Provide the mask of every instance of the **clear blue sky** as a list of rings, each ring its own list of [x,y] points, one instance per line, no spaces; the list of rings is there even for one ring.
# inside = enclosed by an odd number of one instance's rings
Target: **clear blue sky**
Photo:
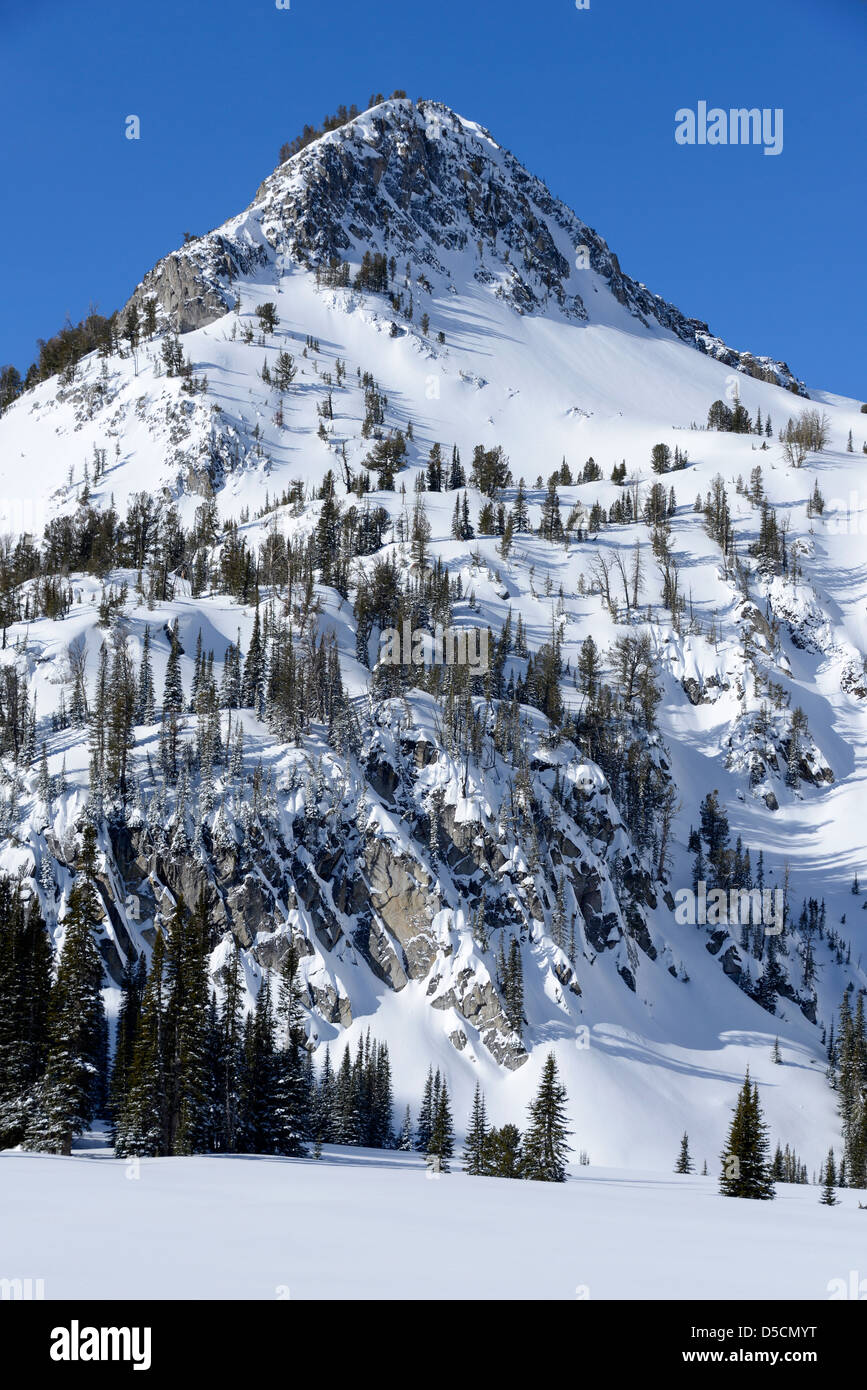
[[[36,343],[95,304],[105,313],[120,305],[145,271],[189,232],[202,233],[243,208],[276,162],[280,144],[343,103],[363,105],[373,90],[441,99],[483,124],[609,242],[625,270],[739,347],[780,357],[811,384],[867,399],[864,337],[867,230],[865,179],[867,0],[596,0],[579,12],[572,0],[445,0],[411,5],[404,0],[293,0],[287,12],[268,0],[150,0],[137,4],[114,0],[0,0],[0,151],[2,298],[0,361],[26,367]],[[784,150],[777,158],[758,148],[682,148],[674,142],[674,111],[701,101],[712,105],[784,108]],[[124,119],[131,113],[141,118],[141,141],[124,139]]]

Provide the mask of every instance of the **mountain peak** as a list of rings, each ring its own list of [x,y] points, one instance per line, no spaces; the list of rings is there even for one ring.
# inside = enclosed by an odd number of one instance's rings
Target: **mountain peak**
[[[786,363],[733,349],[711,333],[706,322],[689,316],[624,273],[604,239],[559,200],[482,126],[436,101],[392,97],[314,138],[266,177],[246,211],[160,261],[137,288],[130,304],[155,295],[169,325],[181,333],[205,325],[231,309],[233,279],[256,272],[278,276],[300,268],[325,277],[331,285],[349,288],[367,258],[385,257],[391,272],[379,278],[378,292],[393,296],[395,272],[409,262],[435,297],[480,287],[522,315],[541,315],[577,324],[608,323],[633,332],[668,333],[739,371],[807,395]]]

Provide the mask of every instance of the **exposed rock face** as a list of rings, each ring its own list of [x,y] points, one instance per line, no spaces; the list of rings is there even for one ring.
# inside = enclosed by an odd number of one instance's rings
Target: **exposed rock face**
[[[432,1006],[440,1010],[455,1009],[478,1031],[484,1044],[498,1062],[510,1069],[515,1069],[524,1063],[528,1056],[519,1036],[509,1028],[499,999],[490,980],[480,981],[469,967],[459,972],[453,985],[442,993],[436,993],[440,983],[440,977],[434,975],[428,987],[428,994],[433,993]],[[466,1045],[465,1033],[461,1047]]]
[[[690,702],[694,706],[711,702],[718,697],[720,691],[730,688],[729,683],[720,680],[714,676],[710,676],[701,681],[692,676],[685,677],[681,682],[682,687]]]
[[[459,819],[456,804],[438,804],[438,832],[434,836],[418,779],[436,774],[445,750],[426,737],[391,731],[387,721],[366,731],[365,796],[389,809],[383,824],[359,825],[354,801],[341,824],[305,814],[289,823],[248,818],[229,835],[204,821],[194,849],[175,823],[140,817],[132,826],[117,822],[111,830],[111,854],[101,886],[107,923],[101,947],[108,972],[119,983],[124,962],[170,920],[179,897],[190,905],[205,897],[214,950],[229,937],[266,967],[277,968],[293,938],[301,955],[300,974],[309,1008],[326,1022],[346,1025],[352,1020],[351,983],[360,964],[396,993],[418,982],[432,1009],[444,1015],[444,1032],[459,1051],[479,1043],[502,1066],[513,1070],[528,1059],[523,1037],[510,1020],[493,944],[516,940],[542,962],[551,982],[550,994],[566,1014],[582,998],[577,961],[613,951],[615,969],[634,990],[641,953],[652,962],[658,955],[644,912],[657,901],[647,872],[631,849],[605,785],[586,778],[579,796],[583,830],[558,802],[556,818],[540,804],[536,820],[537,854],[546,867],[544,877],[529,873],[520,848],[490,818]],[[556,943],[548,934],[558,874],[569,888],[572,920],[562,924]],[[603,855],[618,837],[622,906],[618,908]],[[532,759],[536,777],[549,773],[548,755]],[[484,926],[470,930],[470,920],[485,899]],[[389,818],[403,830],[400,836],[388,832]],[[437,843],[438,873],[428,847]]]
[[[411,874],[406,863],[395,857],[387,841],[370,839],[365,846],[364,861],[368,900],[374,914],[400,946],[404,968],[409,978],[424,978],[433,962],[437,949],[431,928],[432,915],[437,905],[435,888],[427,877],[421,882],[422,866],[416,866],[418,878]]]
[[[240,273],[248,273],[268,259],[263,247],[243,243],[214,232],[167,256],[148,272],[119,314],[122,323],[128,308],[135,305],[141,313],[147,300],[155,297],[158,307],[158,318],[175,332],[185,333],[204,326],[225,315],[232,307],[231,281]]]
[[[225,295],[216,285],[208,283],[191,258],[180,253],[172,253],[147,274],[122,312],[121,318],[134,303],[141,311],[147,298],[155,298],[167,322],[179,333],[185,333],[201,327],[224,315],[231,306]]]

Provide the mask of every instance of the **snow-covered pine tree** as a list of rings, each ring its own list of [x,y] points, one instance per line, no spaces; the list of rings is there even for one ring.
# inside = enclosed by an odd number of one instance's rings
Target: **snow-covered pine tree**
[[[178,715],[184,710],[184,697],[180,663],[181,651],[178,633],[178,622],[176,618],[170,630],[170,648],[165,675],[163,703],[163,713],[164,717],[170,712]]]
[[[401,1128],[400,1133],[397,1140],[396,1147],[400,1152],[408,1152],[412,1150],[413,1146],[413,1130],[410,1106],[406,1105],[404,1119]]]

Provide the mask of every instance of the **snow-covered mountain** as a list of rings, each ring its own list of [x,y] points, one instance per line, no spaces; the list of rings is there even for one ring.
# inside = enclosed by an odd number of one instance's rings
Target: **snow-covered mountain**
[[[801,383],[785,363],[734,349],[622,272],[614,252],[482,128],[437,103],[390,100],[316,140],[264,180],[249,208],[156,264],[118,315],[118,340],[20,395],[0,416],[0,480],[10,533],[45,534],[52,580],[11,547],[5,565],[3,868],[25,878],[59,944],[83,816],[98,823],[104,915],[100,944],[112,999],[132,953],[149,948],[177,899],[208,898],[215,981],[239,944],[251,997],[293,940],[300,946],[308,1033],[317,1050],[370,1030],[390,1043],[399,1105],[416,1104],[429,1062],[449,1073],[460,1122],[479,1079],[498,1122],[519,1116],[553,1045],[568,1091],[576,1145],[606,1165],[670,1167],[684,1128],[698,1159],[714,1164],[744,1066],[759,1080],[772,1134],[814,1166],[841,1137],[824,1046],[845,988],[864,989],[862,897],[851,886],[864,867],[867,603],[861,406]],[[678,920],[679,895],[693,887],[697,847],[708,885],[786,891],[785,930]],[[490,629],[488,668],[390,666],[381,659],[384,630]],[[95,737],[87,722],[127,661],[136,693],[131,740]],[[713,790],[731,829],[728,858],[709,818],[699,806]],[[819,437],[784,448],[778,432],[807,414]],[[705,428],[715,401],[729,414],[753,432]],[[167,721],[164,688],[180,671],[184,708]],[[146,636],[155,694],[140,679]]]

